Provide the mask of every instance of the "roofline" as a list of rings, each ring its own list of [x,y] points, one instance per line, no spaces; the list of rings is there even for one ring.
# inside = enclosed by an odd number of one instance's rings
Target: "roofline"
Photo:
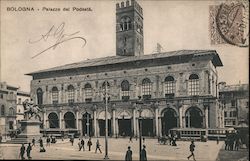
[[[111,63],[96,65],[92,65],[80,67],[74,67],[62,69],[56,69],[54,70],[52,69],[57,67],[53,67],[49,69],[46,69],[33,72],[25,74],[26,75],[32,76],[36,74],[52,72],[62,71],[66,70],[75,69],[83,68],[94,67],[105,65],[120,64],[130,62],[138,61],[142,60],[159,59],[169,58],[173,57],[184,56],[182,55],[173,55],[162,57],[155,58],[153,57],[147,58],[147,56],[153,55],[157,55],[155,54],[151,54],[147,55],[142,55],[146,57],[142,58],[140,57],[142,56],[133,56],[137,58],[138,59],[130,60],[129,60],[125,62],[121,62]],[[219,55],[216,50],[200,50],[200,52],[199,53],[195,53],[185,54],[188,55],[197,55],[203,53],[213,53],[216,58],[215,60],[213,57],[212,62],[217,66],[223,66],[222,62],[219,56]],[[75,62],[77,63],[65,64],[68,65],[72,65],[81,62]],[[167,53],[174,52],[176,51],[172,51],[168,52],[164,52],[162,53]],[[186,50],[189,51],[196,51],[194,50]],[[185,51],[183,50],[176,50],[179,51]],[[97,59],[101,59],[102,57],[100,58],[95,58]],[[61,67],[65,66],[66,65],[62,65]],[[106,58],[108,57],[104,57],[102,58]],[[95,59],[90,59],[93,60]],[[56,66],[59,67],[61,66]],[[158,52],[157,54],[159,54]]]

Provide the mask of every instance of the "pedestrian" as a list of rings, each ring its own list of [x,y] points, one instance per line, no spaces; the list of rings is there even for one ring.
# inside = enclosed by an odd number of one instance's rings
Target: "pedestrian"
[[[132,161],[132,151],[130,150],[131,148],[132,147],[128,146],[128,149],[126,153],[125,160],[126,161]]]
[[[218,145],[219,143],[219,135],[216,140],[217,142]]]
[[[0,144],[2,141],[2,134],[0,132]]]
[[[33,136],[32,142],[32,146],[35,146],[35,138]]]
[[[43,141],[41,137],[40,137],[39,141],[40,147],[40,152],[45,152],[46,151],[43,145]]]
[[[129,143],[132,142],[133,144],[132,138],[132,134],[129,139]]]
[[[240,141],[238,137],[235,141],[235,148],[233,148],[237,151],[238,151],[240,143]]]
[[[192,155],[193,156],[193,160],[195,160],[194,150],[195,146],[194,141],[192,139],[189,149],[191,153],[192,154],[187,157],[189,161],[189,159]]]
[[[27,158],[30,159],[31,159],[31,158],[30,154],[32,149],[31,144],[32,143],[29,143],[26,151],[27,153]]]
[[[143,150],[142,148],[141,152],[140,156],[141,154],[141,160],[143,161],[147,161],[146,147],[147,146],[143,145]]]
[[[24,156],[25,152],[25,147],[23,142],[22,145],[20,149],[20,156],[23,161],[25,158]]]
[[[229,140],[228,142],[228,137],[226,137],[225,142],[225,150],[228,150],[228,146],[230,146],[228,144]]]
[[[176,141],[176,137],[173,137],[172,142],[172,146],[177,146]]]
[[[97,138],[96,144],[96,148],[95,152],[96,154],[98,149],[99,150],[101,154],[102,152],[100,148],[101,145],[100,144],[98,139]]]
[[[70,139],[70,141],[73,147],[74,142],[74,138],[73,135]]]
[[[81,144],[83,151],[85,151],[85,147],[84,146],[85,143],[83,138],[82,137]]]
[[[46,140],[47,143],[46,146],[50,146],[50,140],[51,140],[49,136],[48,136]]]
[[[91,151],[92,141],[91,143],[91,139],[90,137],[87,143],[88,148],[89,146],[89,151]]]
[[[79,139],[78,146],[79,148],[79,150],[80,152],[82,147],[80,137]]]
[[[143,137],[143,143],[145,143],[145,137]]]

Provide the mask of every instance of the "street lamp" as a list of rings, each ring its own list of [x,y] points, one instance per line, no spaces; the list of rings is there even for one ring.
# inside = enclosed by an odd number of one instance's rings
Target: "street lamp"
[[[138,119],[139,123],[139,160],[141,161],[142,160],[141,156],[142,144],[142,118],[141,114],[142,110],[141,106],[143,103],[141,97],[142,96],[138,96],[138,101],[135,103],[140,106],[138,107],[139,115],[139,121]]]
[[[108,123],[107,114],[108,102],[107,87],[107,82],[105,79],[105,155],[104,159],[107,160],[109,159],[108,154]]]

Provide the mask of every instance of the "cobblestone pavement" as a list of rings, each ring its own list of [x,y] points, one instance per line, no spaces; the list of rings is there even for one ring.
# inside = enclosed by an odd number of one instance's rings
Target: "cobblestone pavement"
[[[77,143],[78,143],[78,139],[75,139],[73,147],[68,140],[61,141],[48,147],[45,146],[46,152],[40,154],[38,145],[34,147],[31,153],[32,159],[63,159],[78,160],[76,159],[85,160],[101,160],[104,158],[105,150],[104,138],[99,138],[101,145],[102,154],[98,153],[100,152],[95,153],[95,146],[96,138],[92,138],[93,145],[90,152],[86,146],[87,139],[85,139],[85,151],[79,151]],[[187,160],[187,156],[190,154],[189,149],[190,141],[177,141],[177,146],[161,145],[157,143],[157,139],[146,139],[145,143],[143,143],[146,147],[148,160],[179,160]],[[124,160],[126,151],[128,146],[131,146],[133,153],[133,160],[138,160],[139,158],[138,152],[139,146],[139,140],[133,140],[133,143],[129,143],[129,139],[125,138],[121,138],[117,139],[113,138],[108,140],[108,155],[111,160]],[[195,142],[195,155],[197,161],[215,161],[217,157],[218,153],[222,146],[223,142],[218,143],[217,145],[215,141],[210,141],[206,142]],[[0,149],[3,153],[1,159],[19,159],[19,153],[20,145],[12,144],[0,144]],[[192,158],[189,159],[192,160]]]

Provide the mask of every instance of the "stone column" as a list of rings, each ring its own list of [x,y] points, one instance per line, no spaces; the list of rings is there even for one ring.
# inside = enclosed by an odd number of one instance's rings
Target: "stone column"
[[[182,115],[182,107],[179,107],[179,127],[182,128],[183,128]]]
[[[94,136],[97,137],[97,119],[96,116],[97,118],[96,113],[96,109],[94,112]]]
[[[135,136],[137,134],[136,131],[136,126],[137,128],[136,123],[136,111],[137,110],[133,109],[133,135]]]
[[[139,138],[139,118],[136,118],[136,134]]]
[[[47,127],[46,120],[47,120],[46,113],[45,111],[43,114],[43,119],[44,129],[48,128]]]
[[[115,121],[116,115],[115,114],[115,110],[112,110],[112,121],[113,129],[112,133],[113,131],[112,136],[115,136],[116,134],[116,130]]]
[[[205,106],[205,128],[208,128],[208,106]]]
[[[159,125],[158,118],[158,108],[159,107],[155,108],[155,120],[156,134],[155,132],[156,136],[159,136],[159,128],[158,123]]]
[[[162,128],[161,117],[158,117],[158,124],[159,122],[158,126],[159,130],[158,133],[159,135],[158,136],[162,137]]]
[[[62,129],[63,129],[62,124],[62,112],[60,110],[59,115],[59,128]]]
[[[79,111],[76,111],[76,129],[79,130],[78,121],[79,115]]]
[[[118,137],[119,133],[119,128],[118,123],[118,119],[119,118],[115,119],[115,125],[116,123],[115,127],[116,125],[116,132]]]

